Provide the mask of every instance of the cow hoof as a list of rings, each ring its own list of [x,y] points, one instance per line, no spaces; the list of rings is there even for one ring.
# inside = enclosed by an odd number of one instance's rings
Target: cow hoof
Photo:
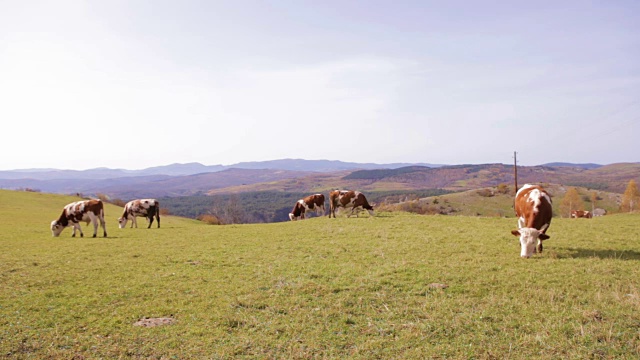
[[[96,238],[96,234],[95,234],[91,237]]]
[[[82,234],[81,232],[80,237],[83,237],[83,233]]]
[[[73,234],[72,233],[72,237],[75,237],[77,235]]]

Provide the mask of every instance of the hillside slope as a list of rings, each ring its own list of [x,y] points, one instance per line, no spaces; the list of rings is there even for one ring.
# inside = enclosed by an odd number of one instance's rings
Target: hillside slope
[[[2,237],[13,236],[38,236],[51,237],[50,223],[59,217],[65,205],[72,202],[82,200],[78,197],[54,194],[20,191],[0,190],[0,221],[17,230],[14,235],[5,233]],[[118,219],[122,214],[123,208],[106,202],[105,207],[105,219],[108,237],[118,237],[119,232],[125,229],[118,229]],[[201,225],[201,222],[186,218],[164,215],[161,219],[163,227],[194,225]],[[92,225],[80,224],[86,236],[92,233]],[[61,237],[71,237],[72,228],[67,228],[62,232]],[[140,220],[137,226],[144,227],[144,220]],[[33,224],[39,224],[35,228]],[[102,234],[99,228],[98,234]]]
[[[506,184],[512,186],[514,181],[513,167],[505,164],[483,164],[481,165],[461,165],[432,168],[415,166],[395,169],[362,170],[321,174],[312,174],[305,176],[266,183],[257,183],[240,186],[220,187],[207,191],[209,195],[229,193],[265,191],[326,192],[336,188],[355,189],[366,192],[377,191],[398,191],[439,188],[454,191],[463,191]],[[623,193],[630,179],[640,183],[640,162],[608,165],[593,169],[564,166],[557,167],[539,166],[528,167],[518,166],[518,179],[520,184],[529,183],[551,183],[582,187],[612,192]]]
[[[495,187],[483,188],[417,199],[397,204],[388,204],[390,209],[397,209],[430,214],[441,214],[471,216],[487,216],[514,217],[513,202],[513,193],[503,194],[499,193]],[[602,191],[596,191],[598,198],[594,207],[604,209],[610,214],[618,212],[621,194]],[[562,200],[569,187],[556,184],[544,184],[544,188],[548,191],[551,197],[554,216],[558,217],[567,216],[561,212]],[[582,187],[575,187],[579,194],[583,203],[583,210],[592,210],[591,196],[592,190]]]
[[[124,177],[109,179],[60,179],[45,181],[34,179],[0,180],[0,187],[18,189],[30,188],[48,192],[92,194],[102,193],[114,198],[168,197],[207,194],[211,195],[250,192],[273,191],[302,193],[327,192],[333,189],[357,189],[365,192],[422,190],[439,188],[451,191],[462,191],[505,184],[511,186],[513,182],[513,166],[504,164],[483,164],[446,166],[435,168],[420,166],[412,166],[393,169],[349,170],[331,172],[297,171],[269,169],[230,169],[222,171],[184,176],[157,175],[144,177]],[[640,184],[640,163],[621,163],[592,168],[564,166],[518,166],[518,183],[554,183],[622,193],[631,179]]]

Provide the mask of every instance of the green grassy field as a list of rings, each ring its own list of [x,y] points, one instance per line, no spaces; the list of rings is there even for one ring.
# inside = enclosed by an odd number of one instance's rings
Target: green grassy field
[[[373,218],[314,218],[306,221],[248,225],[208,226],[189,219],[164,216],[161,228],[118,229],[116,221],[121,208],[106,205],[108,238],[85,237],[92,232],[84,225],[85,238],[71,238],[71,229],[66,229],[58,239],[51,236],[49,224],[73,198],[52,194],[0,191],[0,358],[18,359],[175,358],[275,358],[298,359],[316,358],[397,359],[424,358],[483,359],[586,359],[590,358],[633,359],[640,357],[640,228],[638,215],[614,215],[591,219],[553,219],[544,253],[528,260],[519,259],[519,241],[508,232],[516,226],[516,219],[455,216],[424,216],[384,212]],[[133,323],[145,317],[171,317],[177,321],[169,326],[139,327]],[[443,290],[430,284],[447,284]]]

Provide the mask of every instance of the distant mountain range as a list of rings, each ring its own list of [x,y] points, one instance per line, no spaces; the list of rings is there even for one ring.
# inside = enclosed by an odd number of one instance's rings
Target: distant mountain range
[[[87,195],[101,193],[124,199],[144,197],[162,197],[245,192],[250,191],[318,192],[334,188],[349,188],[367,191],[391,191],[440,188],[459,191],[506,183],[513,184],[513,170],[511,165],[499,164],[464,165],[439,165],[420,163],[399,163],[387,164],[357,163],[323,160],[282,159],[262,162],[246,162],[226,166],[220,165],[207,166],[199,163],[177,164],[134,170],[99,168],[81,171],[48,169],[35,169],[0,171],[0,189],[31,189],[45,192],[71,194],[80,193]],[[518,166],[519,182],[549,182],[568,185],[578,185],[597,189],[622,192],[630,179],[640,180],[640,163],[601,165],[591,164],[549,163],[538,166]]]
[[[572,163],[560,162],[552,162],[554,163],[549,163],[543,164],[540,166],[559,167],[569,167],[587,169],[595,169],[603,166],[603,165],[591,163],[576,164]]]
[[[252,169],[257,170],[264,169],[298,171],[328,172],[361,169],[392,169],[415,165],[431,167],[438,167],[443,165],[420,163],[392,163],[386,164],[364,163],[358,163],[327,160],[282,159],[277,160],[254,162],[243,162],[230,165],[205,165],[196,162],[183,164],[179,163],[137,170],[98,168],[83,170],[35,169],[28,169],[0,171],[0,179],[26,179],[43,180],[66,179],[109,179],[123,177],[158,176],[162,175],[169,176],[182,176],[206,173],[218,172],[230,169]]]

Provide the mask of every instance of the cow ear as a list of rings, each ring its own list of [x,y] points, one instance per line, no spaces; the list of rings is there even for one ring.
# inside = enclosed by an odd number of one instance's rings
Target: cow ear
[[[546,240],[550,238],[551,237],[545,234],[540,234],[539,237],[540,240]]]
[[[521,235],[519,231],[517,230],[512,230],[511,233],[515,236],[519,236]]]

